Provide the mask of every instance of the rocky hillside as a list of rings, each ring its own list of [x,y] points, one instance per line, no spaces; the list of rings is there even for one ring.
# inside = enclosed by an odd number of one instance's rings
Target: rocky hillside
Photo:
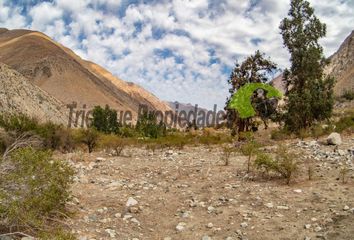
[[[108,105],[117,110],[129,110],[136,115],[139,104],[144,104],[153,109],[158,109],[163,111],[170,110],[169,106],[150,93],[135,84],[126,82],[117,78],[101,67],[95,64],[82,59],[69,49],[57,43],[42,33],[26,30],[14,30],[0,29],[0,61],[8,65],[20,73],[36,85],[64,103],[70,103],[74,101],[80,105],[86,104],[90,107],[97,105]]]
[[[334,88],[335,95],[338,96],[342,95],[344,91],[348,90],[354,91],[354,30],[345,40],[341,45],[337,52],[332,55],[329,59],[330,63],[325,69],[325,73],[333,76],[336,80],[336,84]],[[271,81],[273,85],[284,93],[285,91],[285,86],[282,80],[282,75],[280,75]]]
[[[330,61],[331,61],[330,65],[326,68],[325,72],[335,77],[337,82],[334,89],[336,96],[343,94],[344,91],[349,90],[354,91],[354,30],[345,40],[341,45],[338,51],[330,57]]]
[[[40,120],[45,121],[49,120],[59,124],[67,124],[68,118],[64,104],[30,82],[18,72],[8,67],[7,65],[0,63],[0,112],[21,113],[38,118]]]

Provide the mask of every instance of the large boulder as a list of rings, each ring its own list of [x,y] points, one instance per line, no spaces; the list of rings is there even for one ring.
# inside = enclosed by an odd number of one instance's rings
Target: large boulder
[[[327,138],[327,144],[332,145],[340,145],[342,144],[341,135],[338,133],[334,132],[330,134]]]

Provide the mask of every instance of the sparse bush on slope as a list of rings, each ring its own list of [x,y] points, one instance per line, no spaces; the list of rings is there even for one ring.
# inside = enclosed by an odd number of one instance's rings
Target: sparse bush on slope
[[[24,148],[16,150],[9,158],[0,159],[0,229],[15,231],[22,231],[35,234],[41,231],[50,231],[53,227],[51,223],[53,219],[57,218],[65,212],[65,205],[70,197],[70,186],[74,172],[67,164],[62,161],[53,158],[50,151],[35,150],[30,148]]]

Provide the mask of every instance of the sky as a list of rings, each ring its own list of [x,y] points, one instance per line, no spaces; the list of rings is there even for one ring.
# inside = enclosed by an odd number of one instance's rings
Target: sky
[[[65,46],[70,48],[82,58],[99,64],[106,68],[116,76],[126,81],[137,83],[163,100],[197,104],[211,109],[215,103],[219,109],[223,109],[229,86],[227,82],[236,61],[240,62],[258,49],[268,55],[282,70],[289,65],[289,54],[283,46],[279,28],[280,21],[286,16],[289,9],[289,0],[88,0],[57,0],[47,1],[25,0],[0,0],[0,27],[12,29],[19,28],[41,31]],[[326,56],[332,55],[354,28],[354,0],[309,0],[321,22],[327,23],[327,36],[321,40]]]

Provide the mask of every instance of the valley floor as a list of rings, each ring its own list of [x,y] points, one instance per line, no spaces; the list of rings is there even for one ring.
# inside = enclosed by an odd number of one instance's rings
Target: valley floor
[[[314,159],[315,172],[313,181],[307,180],[306,166],[301,166],[302,171],[291,185],[287,186],[282,179],[266,180],[246,174],[246,158],[237,153],[231,158],[229,166],[224,166],[221,157],[222,147],[186,147],[182,150],[163,150],[153,153],[149,150],[133,148],[126,149],[122,157],[111,157],[103,153],[86,154],[78,153],[64,155],[76,168],[77,174],[73,188],[74,198],[69,208],[76,212],[68,223],[80,240],[99,239],[119,239],[186,240],[190,239],[217,240],[247,239],[254,240],[283,239],[354,239],[354,151],[354,135],[344,137],[343,143],[335,153],[333,146],[326,146],[311,140],[300,142],[296,140],[287,142],[290,149],[295,149],[304,158]],[[349,181],[344,184],[339,179],[340,166],[347,164],[351,169],[347,175]],[[275,147],[271,146],[264,149],[270,152]]]

